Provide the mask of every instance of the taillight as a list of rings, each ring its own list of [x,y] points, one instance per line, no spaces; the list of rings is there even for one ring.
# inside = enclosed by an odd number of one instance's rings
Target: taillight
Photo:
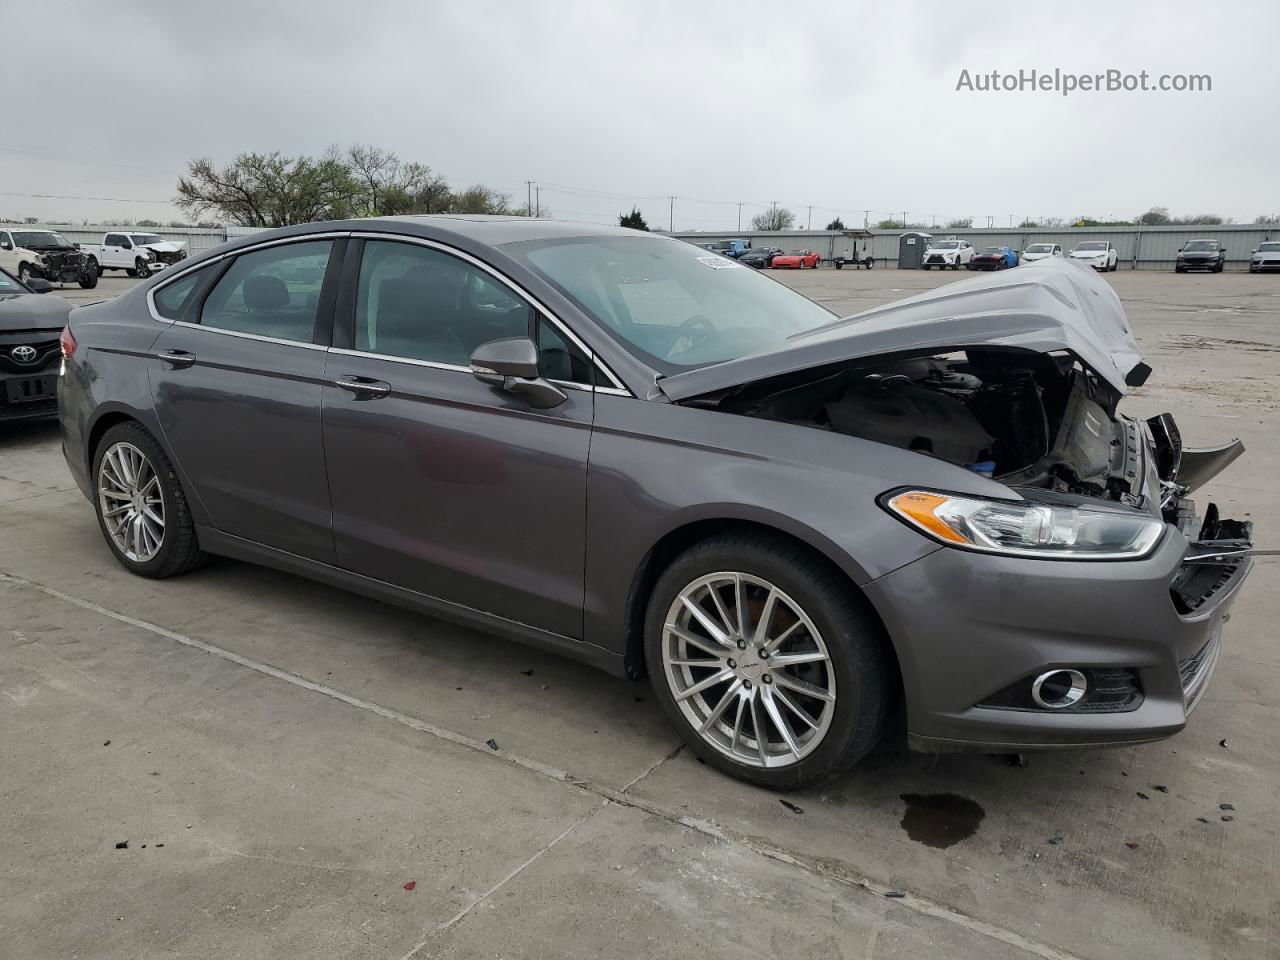
[[[78,344],[68,326],[63,329],[60,338],[61,355],[65,358],[70,358],[74,353]]]

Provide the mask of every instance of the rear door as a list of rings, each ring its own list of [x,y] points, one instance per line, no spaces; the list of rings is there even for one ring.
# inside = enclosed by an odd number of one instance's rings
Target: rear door
[[[183,276],[156,289],[152,306],[162,318],[175,320],[156,342],[150,371],[152,391],[167,443],[218,531],[322,562],[333,562],[331,523],[321,435],[321,388],[341,255],[347,240],[330,235],[268,245]]]
[[[590,364],[585,350],[511,285],[474,259],[434,244],[367,238],[346,276],[323,391],[323,430],[338,565],[360,574],[571,638],[581,638],[587,460],[593,413]],[[566,385],[567,400],[552,410],[535,410],[518,397],[477,381],[469,370],[469,354],[483,342],[532,334],[539,339],[544,375]]]

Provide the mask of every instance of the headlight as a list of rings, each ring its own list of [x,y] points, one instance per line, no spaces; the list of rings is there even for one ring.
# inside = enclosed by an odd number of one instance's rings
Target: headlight
[[[1050,559],[1097,560],[1135,559],[1147,554],[1162,536],[1165,523],[1154,517],[1076,506],[1060,506],[1027,501],[986,500],[927,491],[911,490],[890,495],[882,503],[891,513],[918,530],[947,545],[989,553]]]

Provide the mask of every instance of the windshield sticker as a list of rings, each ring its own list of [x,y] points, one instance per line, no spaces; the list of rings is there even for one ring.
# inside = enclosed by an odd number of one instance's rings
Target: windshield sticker
[[[696,259],[714,269],[728,269],[741,267],[741,264],[729,259],[718,256],[712,256],[710,257],[698,257]]]

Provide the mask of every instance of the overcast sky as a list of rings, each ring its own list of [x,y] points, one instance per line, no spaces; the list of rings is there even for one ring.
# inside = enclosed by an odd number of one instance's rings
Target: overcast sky
[[[0,137],[0,217],[177,219],[168,201],[187,160],[202,155],[223,164],[242,151],[321,152],[328,144],[373,143],[434,167],[458,187],[484,181],[524,203],[526,179],[541,183],[543,204],[565,219],[610,220],[636,204],[652,225],[666,227],[671,194],[676,229],[730,230],[772,201],[821,226],[838,213],[849,225],[903,213],[925,222],[972,216],[976,225],[1050,216],[1131,217],[1157,204],[1180,214],[1211,212],[1241,220],[1280,211],[1280,139],[1276,95],[1280,3],[1124,3],[1102,1],[921,3],[409,2],[310,0],[304,3],[174,3],[145,6],[123,1],[61,4],[56,19],[4,48],[6,103]],[[1210,74],[1208,93],[957,93],[960,74],[1024,69]],[[24,193],[119,199],[45,199]]]

